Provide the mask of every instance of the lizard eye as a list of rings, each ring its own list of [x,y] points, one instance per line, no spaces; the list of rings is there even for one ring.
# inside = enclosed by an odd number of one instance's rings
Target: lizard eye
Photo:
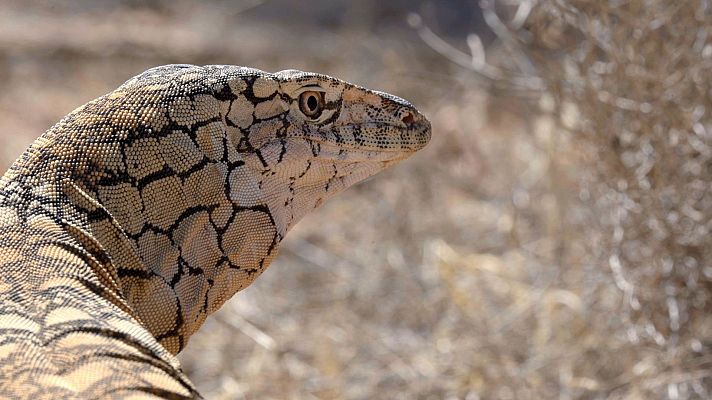
[[[324,100],[322,92],[312,91],[306,91],[301,93],[299,99],[299,107],[302,113],[311,119],[315,119],[319,117],[323,111],[324,105]]]

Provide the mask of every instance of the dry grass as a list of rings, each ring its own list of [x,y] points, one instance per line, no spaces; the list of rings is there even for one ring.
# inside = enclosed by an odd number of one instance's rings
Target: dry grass
[[[379,2],[308,2],[318,13],[290,13],[287,1],[222,1],[200,6],[186,2],[117,3],[85,1],[48,4],[38,1],[5,1],[0,7],[0,158],[6,167],[32,139],[67,112],[150,66],[172,62],[241,64],[272,70],[295,68],[320,71],[409,98],[433,120],[433,141],[422,154],[355,188],[305,219],[285,241],[280,257],[254,285],[235,297],[194,337],[180,359],[207,398],[345,398],[582,399],[709,398],[712,394],[712,244],[710,239],[712,148],[708,82],[712,44],[706,44],[711,19],[705,3],[631,0],[626,2],[542,1],[521,21],[506,25],[486,51],[493,69],[483,69],[478,58],[471,71],[434,52],[405,22],[406,11],[423,11],[422,26],[434,26],[427,5],[411,10],[395,1],[387,18]],[[515,15],[516,7],[501,3],[498,15]]]

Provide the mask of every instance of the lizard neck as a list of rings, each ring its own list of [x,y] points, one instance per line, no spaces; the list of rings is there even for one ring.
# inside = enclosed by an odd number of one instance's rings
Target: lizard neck
[[[102,186],[98,185],[87,192],[87,197],[91,197],[107,211],[104,220],[91,223],[91,234],[106,247],[114,260],[121,288],[126,299],[150,331],[164,347],[175,354],[185,347],[189,338],[203,323],[208,315],[214,312],[237,292],[250,285],[264,270],[276,255],[281,236],[267,204],[263,202],[260,190],[243,161],[221,129],[217,125],[206,127],[205,137],[174,133],[171,140],[154,139],[158,150],[153,153],[142,149],[141,165],[164,165],[162,172],[134,172],[139,178],[131,184]],[[171,165],[170,154],[180,154],[180,160],[189,162]],[[131,150],[125,147],[113,156],[128,158]]]
[[[109,294],[116,293],[115,305],[121,303],[170,353],[177,354],[206,318],[237,292],[252,283],[272,261],[283,236],[263,195],[260,185],[219,122],[216,104],[203,105],[204,110],[216,109],[214,117],[206,112],[205,121],[198,121],[189,128],[178,129],[165,123],[136,120],[126,129],[98,132],[78,126],[88,122],[72,115],[43,135],[43,147],[37,150],[32,147],[4,178],[7,183],[19,175],[44,177],[45,182],[31,182],[34,192],[46,189],[47,202],[40,202],[39,207],[48,207],[45,214],[59,216],[56,222],[67,232],[66,239],[75,247],[91,250],[97,259],[105,260],[102,271],[90,268],[86,273],[114,278],[102,281]],[[84,132],[87,146],[79,151],[64,145],[65,131]],[[103,102],[118,100],[104,98],[83,108],[83,115],[106,106]],[[141,132],[132,138],[132,132]]]
[[[120,371],[136,371],[147,358],[171,377],[177,385],[170,387],[180,393],[195,393],[195,389],[182,372],[178,361],[174,356],[178,349],[170,347],[171,342],[157,341],[155,326],[149,320],[166,309],[165,303],[158,303],[151,313],[145,313],[134,303],[129,302],[122,271],[130,270],[137,275],[147,275],[147,266],[143,264],[130,240],[102,204],[97,201],[98,195],[80,179],[73,179],[66,166],[82,158],[70,150],[61,157],[50,157],[48,152],[37,149],[34,144],[0,180],[0,218],[3,237],[0,252],[2,259],[0,285],[13,292],[3,300],[5,308],[18,310],[24,321],[33,321],[35,331],[31,336],[7,335],[6,340],[17,341],[26,360],[41,358],[47,372],[86,362],[84,357],[93,357],[92,368],[101,357],[112,366],[110,374],[116,373],[123,385],[145,385],[147,381],[143,376],[136,378]],[[64,375],[46,387],[65,389],[75,387],[64,382]],[[60,145],[50,134],[44,136],[47,146]],[[66,348],[64,337],[71,337],[74,344]],[[115,357],[119,348],[126,357]],[[28,257],[18,263],[20,254]]]

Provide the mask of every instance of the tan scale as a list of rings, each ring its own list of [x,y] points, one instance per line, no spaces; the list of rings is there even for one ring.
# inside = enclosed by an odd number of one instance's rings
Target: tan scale
[[[409,102],[387,94],[362,88],[325,75],[288,70],[272,74],[246,67],[170,65],[151,69],[129,80],[113,92],[77,108],[36,140],[0,180],[0,398],[24,399],[93,398],[138,398],[192,399],[200,397],[175,358],[206,319],[237,292],[253,282],[273,260],[283,237],[302,217],[348,187],[412,155],[426,145],[430,137],[430,124]]]

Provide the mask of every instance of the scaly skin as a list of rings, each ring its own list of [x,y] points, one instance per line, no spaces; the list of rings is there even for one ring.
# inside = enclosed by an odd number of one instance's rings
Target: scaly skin
[[[75,110],[35,141],[0,180],[0,398],[199,398],[174,357],[213,311],[259,276],[276,255],[280,241],[301,218],[333,195],[424,148],[430,137],[430,124],[412,105],[397,97],[361,88],[328,76],[291,70],[272,74],[244,67],[170,65],[148,70],[110,93]]]

